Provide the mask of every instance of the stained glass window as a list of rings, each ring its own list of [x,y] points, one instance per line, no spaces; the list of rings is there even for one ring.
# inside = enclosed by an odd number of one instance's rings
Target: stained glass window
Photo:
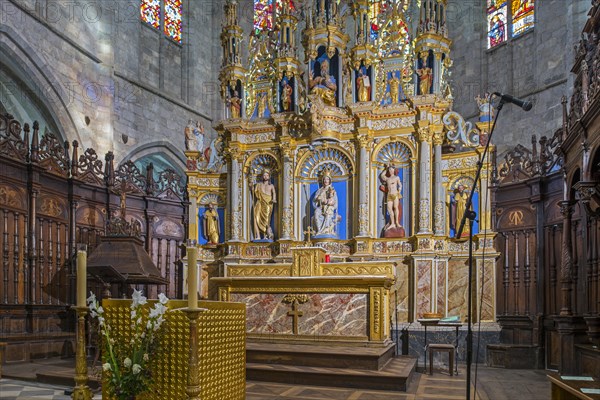
[[[496,46],[506,41],[507,39],[507,15],[508,9],[507,4],[507,0],[488,0],[487,5],[488,43],[488,49]]]
[[[160,21],[161,7],[160,0],[141,0],[140,13],[141,11],[141,19],[153,27],[159,29],[160,25]]]
[[[181,44],[182,24],[182,0],[165,0],[164,4],[165,8],[164,33],[171,38],[177,42]]]
[[[262,31],[269,31],[273,29],[273,0],[254,0],[254,31],[258,33]]]
[[[530,29],[534,27],[534,0],[511,0],[512,28],[512,35],[517,36],[525,32]]]

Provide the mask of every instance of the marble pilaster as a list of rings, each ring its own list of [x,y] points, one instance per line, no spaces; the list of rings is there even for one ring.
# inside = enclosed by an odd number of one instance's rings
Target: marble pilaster
[[[435,236],[444,236],[446,223],[446,213],[444,188],[442,184],[442,152],[443,134],[440,132],[436,132],[433,137],[434,151],[434,167],[435,171],[434,182],[435,187],[434,220],[434,232]]]
[[[431,158],[431,148],[432,134],[429,127],[418,127],[418,138],[420,145],[419,183],[419,215],[418,234],[432,234],[431,221],[431,178],[430,174]]]
[[[231,171],[230,188],[231,200],[230,204],[231,210],[231,241],[240,241],[242,238],[242,227],[241,196],[241,189],[240,191],[241,180],[240,151],[234,148],[230,150],[231,158]]]
[[[288,240],[292,239],[293,233],[293,216],[291,190],[293,175],[293,161],[291,155],[291,151],[288,144],[284,145],[282,142],[281,148],[281,152],[283,160],[283,166],[282,170],[283,176],[282,183],[283,181],[282,200],[282,205],[283,209],[282,214],[282,233],[281,240]]]
[[[359,168],[359,188],[358,192],[359,198],[359,213],[358,217],[359,229],[358,237],[364,237],[369,235],[369,221],[368,214],[369,216],[368,203],[368,184],[369,158],[367,146],[368,146],[368,137],[362,134],[359,138],[360,153]]]

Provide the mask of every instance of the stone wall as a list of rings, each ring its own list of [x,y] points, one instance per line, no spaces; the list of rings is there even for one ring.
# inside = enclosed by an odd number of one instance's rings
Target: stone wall
[[[533,109],[527,113],[513,105],[506,106],[503,110],[496,129],[494,142],[498,144],[500,152],[519,143],[530,143],[531,134],[551,136],[562,123],[561,97],[570,95],[574,83],[570,71],[574,55],[573,47],[577,44],[591,4],[591,0],[536,0],[535,29],[491,50],[487,50],[486,2],[479,0],[448,0],[448,10],[449,36],[453,40],[452,55],[454,62],[452,77],[455,100],[454,109],[470,120],[476,120],[478,112],[474,97],[487,91],[507,93],[529,99],[534,103]]]
[[[117,163],[126,158],[138,158],[142,150],[146,153],[164,152],[183,166],[183,129],[189,119],[200,120],[207,129],[213,118],[219,118],[221,111],[217,77],[221,54],[219,39],[222,2],[210,0],[184,1],[183,38],[181,46],[140,20],[139,0],[72,1],[1,0],[0,47],[0,68],[10,70],[30,86],[29,90],[47,107],[63,139],[78,140],[84,147],[94,147],[100,155],[113,150]]]

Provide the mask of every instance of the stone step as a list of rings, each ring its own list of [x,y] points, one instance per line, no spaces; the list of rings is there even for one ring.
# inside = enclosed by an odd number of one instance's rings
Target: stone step
[[[417,359],[406,356],[393,357],[381,370],[297,366],[281,364],[246,363],[246,380],[274,382],[298,385],[327,386],[344,387],[364,389],[398,391],[406,391],[410,380],[415,370]]]
[[[285,365],[336,368],[347,368],[373,370],[381,370],[394,355],[394,344],[378,347],[371,347],[349,346],[295,344],[248,342],[246,346],[246,359],[248,363],[255,363]]]

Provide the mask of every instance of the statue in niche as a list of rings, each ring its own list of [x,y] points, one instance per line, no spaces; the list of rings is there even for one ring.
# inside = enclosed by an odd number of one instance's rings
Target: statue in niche
[[[214,203],[210,202],[203,216],[203,230],[205,238],[209,244],[219,244],[220,231],[219,216],[217,211],[215,208]]]
[[[461,221],[465,213],[466,209],[466,205],[469,195],[467,189],[463,184],[459,184],[457,188],[454,192],[454,194],[451,198],[451,228],[455,230],[455,235],[454,237],[458,239],[456,235],[456,231],[459,229]],[[468,221],[466,221],[460,238],[469,236],[470,229]]]
[[[185,138],[185,147],[187,151],[196,151],[197,147],[197,142],[196,138],[194,134],[194,127],[193,120],[189,119],[187,125],[184,130]]]
[[[266,169],[262,171],[262,181],[255,184],[253,192],[254,198],[254,204],[253,208],[254,218],[254,241],[273,241],[273,232],[270,225],[273,208],[273,206],[276,202],[276,191],[274,186],[271,182],[270,170]]]
[[[402,184],[396,168],[392,165],[386,165],[384,170],[380,173],[379,178],[381,183],[380,190],[385,194],[386,214],[386,223],[383,229],[383,237],[390,238],[400,238],[405,236],[405,231],[402,225],[402,207],[401,203],[402,195]]]
[[[398,76],[397,74],[392,73],[391,77],[388,81],[390,88],[391,104],[395,104],[399,102],[399,97],[401,81]]]
[[[219,155],[220,147],[222,144],[221,137],[217,137],[213,139],[209,147],[205,152],[205,156],[208,161],[206,168],[209,171],[215,171],[220,165],[222,161]]]
[[[431,89],[433,78],[433,73],[431,68],[427,66],[428,52],[421,58],[422,62],[422,68],[415,70],[420,79],[419,87],[420,89],[421,95],[429,94]]]
[[[284,77],[282,81],[281,96],[282,110],[288,112],[286,111],[291,111],[292,104],[292,100],[293,88],[290,84],[288,77]]]
[[[259,95],[258,106],[258,117],[260,118],[264,118],[265,116],[266,111],[267,107],[267,101],[268,97],[266,92]]]
[[[315,193],[312,203],[314,210],[314,214],[312,223],[315,234],[313,237],[318,238],[337,238],[337,225],[341,218],[337,213],[338,203],[338,199],[337,194],[332,185],[332,173],[330,169],[326,167],[321,176],[321,187]]]
[[[326,105],[334,107],[336,106],[336,98],[337,84],[334,76],[330,75],[329,70],[329,61],[325,55],[316,60],[320,62],[320,76],[315,77],[312,69],[309,73],[309,86],[312,93],[321,98]]]
[[[371,85],[369,75],[367,74],[367,70],[363,65],[358,71],[358,76],[356,80],[357,89],[358,97],[359,102],[366,102],[370,101],[371,89]]]
[[[241,114],[241,99],[237,90],[233,90],[233,94],[228,100],[228,106],[229,104],[231,118],[235,119],[240,118]]]

